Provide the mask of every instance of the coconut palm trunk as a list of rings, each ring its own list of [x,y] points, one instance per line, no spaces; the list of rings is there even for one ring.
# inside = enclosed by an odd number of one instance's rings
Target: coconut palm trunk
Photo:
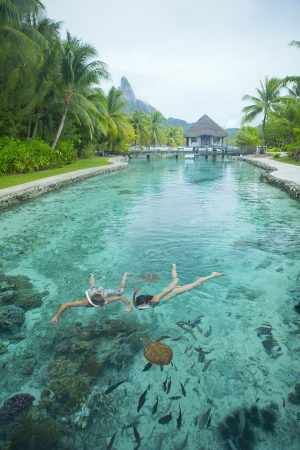
[[[64,112],[61,119],[60,124],[58,129],[54,140],[52,144],[52,149],[56,149],[55,148],[60,137],[62,131],[64,127],[65,120],[69,109],[69,104],[66,104],[65,102],[64,108]]]

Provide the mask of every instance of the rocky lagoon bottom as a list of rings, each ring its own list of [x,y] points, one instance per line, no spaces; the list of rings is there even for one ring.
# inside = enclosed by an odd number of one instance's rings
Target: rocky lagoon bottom
[[[212,159],[195,161],[171,160],[131,161],[128,170],[90,179],[1,213],[0,244],[0,449],[23,449],[116,449],[267,450],[300,449],[300,318],[294,306],[300,302],[300,204],[275,188],[260,182],[261,170],[241,161]],[[94,271],[98,284],[108,288],[117,287],[124,270],[136,274],[130,278],[124,295],[130,299],[136,286],[145,294],[157,293],[169,282],[172,262],[176,262],[181,285],[217,270],[226,276],[208,281],[200,287],[154,309],[127,313],[120,303],[104,308],[74,308],[67,310],[57,325],[51,325],[50,320],[62,302],[83,298],[88,285],[88,274]],[[144,354],[146,343],[168,335],[162,342],[173,350],[173,362],[162,369],[157,365],[148,366]]]

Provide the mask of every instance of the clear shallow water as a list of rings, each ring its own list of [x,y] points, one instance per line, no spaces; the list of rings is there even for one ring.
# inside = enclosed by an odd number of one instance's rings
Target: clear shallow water
[[[128,450],[136,447],[138,438],[130,424],[134,423],[141,438],[140,449],[181,448],[215,450],[231,448],[298,449],[300,445],[298,414],[300,406],[289,401],[288,397],[299,380],[300,323],[293,307],[299,300],[300,264],[300,205],[282,192],[259,181],[260,169],[238,161],[202,160],[196,162],[167,160],[131,162],[128,170],[88,180],[1,213],[1,271],[7,275],[23,275],[28,277],[37,291],[48,291],[41,307],[28,311],[21,332],[22,339],[16,341],[19,331],[1,337],[8,350],[0,355],[1,381],[0,401],[20,392],[30,392],[36,397],[35,406],[24,414],[31,415],[36,428],[41,429],[38,413],[44,417],[56,438],[48,441],[47,448],[99,449],[108,446],[113,435],[117,432],[111,448]],[[181,285],[216,270],[224,272],[225,276],[207,282],[197,289],[153,310],[127,312],[118,303],[104,310],[78,308],[67,311],[55,327],[48,323],[62,302],[84,297],[89,272],[94,271],[98,283],[106,287],[116,287],[124,270],[137,274],[129,280],[125,294],[129,299],[135,286],[141,287],[143,293],[157,293],[170,281],[171,262],[176,262]],[[244,424],[239,425],[239,436],[245,434],[243,441],[231,435],[230,442],[221,438],[218,427],[232,412],[256,405],[261,409],[268,407],[272,401],[277,405],[275,433],[250,425],[256,438],[254,443]],[[173,349],[173,365],[166,366],[162,373],[157,365],[143,372],[146,361],[143,352],[145,334],[154,340],[162,335],[170,335],[164,342]],[[145,403],[137,413],[138,399],[150,384]],[[182,323],[202,318],[198,326],[181,328]],[[109,387],[122,380],[127,380],[110,393],[102,395]],[[171,413],[173,418],[163,425],[157,420]],[[157,280],[143,280],[146,273],[157,274]],[[163,383],[171,380],[169,393],[165,393]],[[33,443],[24,442],[21,448],[36,448]],[[201,361],[199,347],[208,352]],[[157,413],[151,411],[158,397]],[[13,436],[14,448],[19,448],[17,438]],[[180,409],[182,414],[182,425],[178,424]],[[21,414],[16,420],[23,423],[25,419]]]

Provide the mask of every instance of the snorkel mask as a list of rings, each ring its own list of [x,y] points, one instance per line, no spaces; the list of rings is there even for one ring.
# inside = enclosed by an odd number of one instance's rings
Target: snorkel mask
[[[142,289],[138,288],[136,288],[134,289],[133,300],[134,306],[138,309],[145,309],[150,307],[150,305],[149,304],[145,304],[137,305],[136,302],[136,298],[137,292],[138,292]]]

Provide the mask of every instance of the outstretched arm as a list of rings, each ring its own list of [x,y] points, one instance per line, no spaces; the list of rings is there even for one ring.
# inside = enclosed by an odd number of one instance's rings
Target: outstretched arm
[[[131,303],[129,303],[127,299],[123,296],[113,296],[109,297],[104,297],[106,303],[107,301],[107,303],[119,301],[123,302],[126,306],[126,310],[129,312],[131,311],[132,307]]]
[[[60,318],[60,317],[65,310],[69,307],[88,306],[89,304],[88,300],[86,299],[81,300],[71,302],[67,302],[61,305],[56,314],[51,320],[52,325],[53,324],[57,323]]]

